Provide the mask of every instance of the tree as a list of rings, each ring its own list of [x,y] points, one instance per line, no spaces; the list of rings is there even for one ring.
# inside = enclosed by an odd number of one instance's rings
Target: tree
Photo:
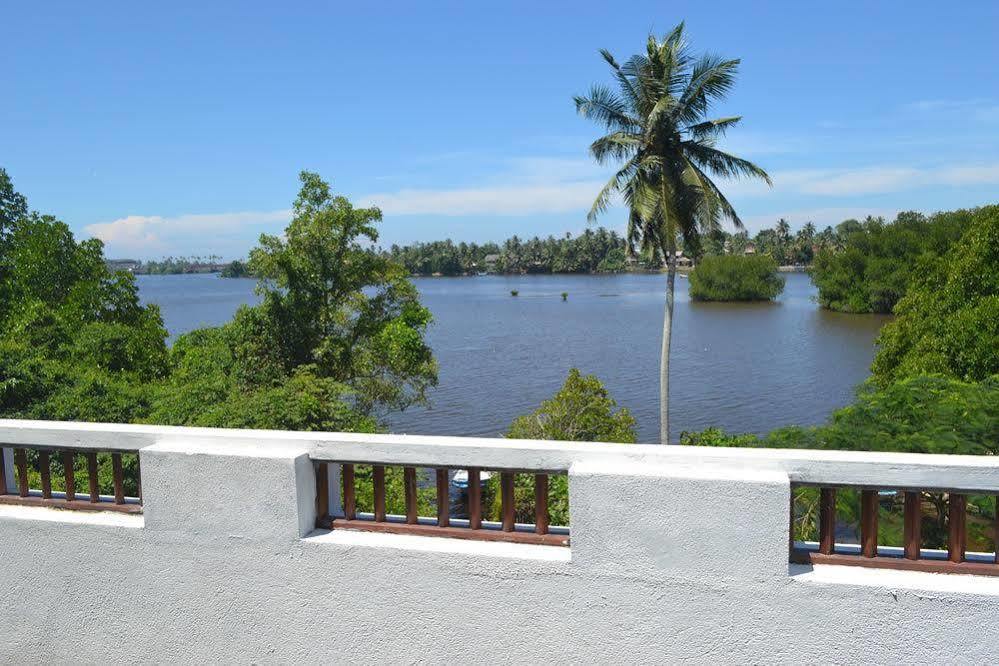
[[[931,253],[923,257],[913,268],[912,282],[895,309],[896,319],[885,325],[877,341],[879,349],[872,366],[875,380],[883,387],[900,378],[918,373],[931,372],[970,381],[980,381],[999,372],[999,206],[988,206],[970,212],[967,231],[942,258]]]
[[[717,140],[738,123],[741,117],[708,118],[712,103],[724,97],[732,87],[740,60],[727,60],[710,55],[694,56],[687,45],[682,22],[660,41],[650,34],[645,53],[633,56],[621,66],[606,49],[600,53],[612,69],[619,93],[604,86],[594,86],[588,95],[574,98],[578,113],[603,125],[609,133],[594,141],[589,150],[598,163],[619,162],[619,168],[597,196],[588,216],[591,222],[608,207],[613,195],[620,194],[629,208],[628,241],[631,248],[640,247],[668,269],[660,368],[660,441],[668,443],[669,360],[676,272],[676,252],[680,244],[698,246],[698,237],[719,227],[722,220],[730,220],[736,228],[742,228],[741,219],[711,177],[753,177],[771,183],[765,171],[751,162],[732,155],[716,147]]]
[[[103,257],[103,244],[96,239],[77,242],[68,226],[51,216],[28,211],[26,199],[14,191],[6,172],[0,170],[0,226],[3,232],[0,259],[3,274],[0,293],[0,417],[96,421],[133,421],[148,413],[148,396],[145,386],[167,373],[166,333],[157,306],[142,306],[133,277],[126,272],[109,272]]]
[[[294,206],[294,216],[283,237],[262,235],[248,262],[249,271],[259,279],[260,305],[240,307],[232,321],[221,327],[195,331],[180,337],[173,346],[171,378],[160,388],[151,420],[159,423],[310,430],[372,431],[381,412],[424,401],[426,390],[437,383],[437,364],[423,336],[431,318],[403,267],[364,244],[378,240],[374,224],[382,217],[377,208],[354,208],[345,197],[332,195],[328,184],[312,173],[301,173],[302,188]]]
[[[773,258],[761,255],[740,256],[735,254],[724,256],[709,256],[700,261],[689,277],[691,299],[707,301],[754,301],[773,300],[784,290],[785,279],[777,274],[777,265]]]
[[[925,271],[924,264],[934,269],[947,249],[960,237],[971,220],[972,211],[959,211],[940,213],[928,217],[916,212],[901,212],[892,223],[887,223],[881,218],[868,217],[863,223],[849,220],[837,226],[837,246],[824,248],[816,255],[811,271],[813,281],[819,290],[818,301],[824,307],[832,310],[855,313],[890,313],[905,293],[912,280]]]
[[[583,375],[574,367],[559,391],[550,399],[545,401],[531,414],[520,416],[514,420],[505,436],[511,439],[534,439],[568,441],[634,443],[637,439],[635,420],[626,408],[617,409],[617,404],[595,375]],[[566,475],[557,475],[550,478],[549,499],[549,514],[553,524],[568,525],[568,488]],[[514,504],[518,522],[533,522],[534,479],[532,474],[518,474],[515,478]],[[499,520],[501,510],[498,476],[493,476],[487,488],[487,497],[491,497],[491,518]]]

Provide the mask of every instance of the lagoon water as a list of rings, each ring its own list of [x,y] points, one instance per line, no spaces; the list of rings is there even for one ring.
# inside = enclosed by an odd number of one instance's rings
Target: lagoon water
[[[482,436],[499,436],[516,416],[530,412],[557,390],[571,367],[599,376],[616,400],[636,416],[642,443],[658,440],[658,368],[665,276],[650,274],[615,275],[537,275],[415,279],[423,301],[436,318],[428,337],[440,364],[440,384],[430,395],[431,406],[385,415],[389,430],[401,433]],[[874,315],[847,315],[821,310],[813,301],[815,290],[806,274],[788,274],[785,292],[776,303],[746,304],[695,303],[687,297],[687,281],[678,279],[671,362],[671,442],[684,430],[698,430],[714,425],[730,431],[762,433],[785,424],[822,424],[833,410],[850,402],[856,385],[866,379],[874,352],[873,341],[886,317]],[[224,324],[241,304],[255,302],[252,280],[222,279],[215,275],[138,276],[142,300],[159,304],[171,337],[200,326]],[[562,302],[560,292],[568,292],[568,301]]]

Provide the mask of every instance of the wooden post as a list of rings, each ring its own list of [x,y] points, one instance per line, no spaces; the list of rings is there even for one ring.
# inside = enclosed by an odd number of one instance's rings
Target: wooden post
[[[480,529],[482,520],[481,481],[481,473],[479,468],[468,468],[468,493],[469,515],[469,528],[475,530]]]
[[[381,465],[374,465],[372,469],[373,473],[374,516],[375,521],[383,523],[386,519],[386,498],[385,475],[385,466]]]
[[[441,468],[436,469],[437,513],[438,527],[449,527],[450,506],[448,482],[448,473],[447,469]]]
[[[327,522],[329,515],[329,474],[328,463],[320,461],[315,464],[316,490],[316,520],[317,526],[328,526]]]
[[[547,534],[549,530],[548,502],[549,498],[549,476],[546,474],[535,474],[535,532],[538,534]]]
[[[879,511],[878,494],[876,490],[861,490],[861,553],[863,557],[872,558],[877,556],[878,538],[878,523]]]
[[[100,502],[97,451],[88,451],[85,455],[87,460],[89,491],[89,498],[91,503],[96,503]]]
[[[125,503],[123,483],[123,478],[122,453],[112,453],[112,466],[115,503],[120,505]]]
[[[15,464],[18,480],[19,495],[22,497],[28,496],[29,492],[26,451],[23,447],[14,450]]]
[[[948,501],[948,520],[949,524],[948,557],[949,561],[959,563],[965,560],[967,538],[966,523],[966,516],[967,496],[962,494],[950,493]]]
[[[355,479],[355,473],[354,464],[342,464],[342,479],[343,493],[344,515],[347,520],[352,520],[356,519],[356,502]]]
[[[0,446],[0,495],[6,495],[9,491],[7,481],[6,456],[6,450]]]
[[[501,472],[501,486],[502,530],[507,532],[514,531],[515,527],[515,500],[514,496],[515,482],[514,473],[510,472]]]
[[[819,552],[823,554],[832,554],[835,549],[836,505],[836,488],[821,488],[819,506]]]
[[[41,450],[38,452],[39,460],[39,468],[41,479],[41,483],[42,497],[49,500],[52,496],[51,489],[51,478],[50,453],[46,450]]]
[[[904,558],[911,560],[920,560],[921,550],[921,493],[917,491],[905,491],[904,497],[903,539],[904,543]]]
[[[417,524],[418,520],[417,503],[416,469],[412,467],[404,467],[404,488],[406,511],[406,524]]]

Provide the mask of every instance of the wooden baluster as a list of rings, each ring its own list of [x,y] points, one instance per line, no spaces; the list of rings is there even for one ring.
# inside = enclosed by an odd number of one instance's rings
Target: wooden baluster
[[[836,507],[836,488],[821,488],[819,504],[819,554],[833,554],[835,549]]]
[[[6,449],[0,446],[0,495],[7,495],[9,491],[7,484],[5,450]]]
[[[872,558],[877,556],[878,538],[878,523],[879,511],[878,494],[876,490],[861,490],[861,553],[863,557]]]
[[[904,511],[903,528],[904,558],[911,560],[920,560],[921,550],[921,493],[917,491],[905,491],[904,496]]]
[[[356,520],[356,514],[355,470],[353,464],[342,464],[342,471],[343,504],[345,517],[348,520]]]
[[[68,450],[63,452],[62,456],[63,458],[65,485],[65,496],[67,501],[75,501],[75,485],[74,462],[74,453]]]
[[[418,520],[417,505],[416,469],[412,467],[404,467],[404,488],[406,511],[406,524],[417,524]]]
[[[965,561],[967,535],[966,526],[966,515],[967,499],[966,495],[950,493],[948,501],[948,517],[949,527],[948,550],[948,558],[951,562],[958,563]]]
[[[378,522],[386,522],[386,496],[385,473],[385,466],[376,464],[373,468],[374,520]]]
[[[328,527],[329,507],[329,474],[328,463],[322,461],[315,464],[316,490],[316,522],[318,527]]]
[[[440,469],[436,469],[437,510],[438,527],[449,527],[450,503],[448,481],[448,473],[447,469]]]
[[[511,472],[501,472],[501,504],[502,530],[508,532],[514,531],[515,527],[515,500],[514,496],[515,482],[515,475]]]
[[[115,503],[120,505],[125,503],[124,495],[122,453],[112,453],[112,466]]]
[[[26,449],[20,448],[14,451],[15,468],[17,473],[19,493],[20,497],[26,497],[29,493],[27,462]]]
[[[999,496],[995,496],[995,505],[993,529],[994,539],[994,562],[999,565]]]
[[[87,461],[90,503],[96,503],[100,502],[97,451],[89,451],[85,454]]]
[[[548,474],[535,474],[535,532],[538,534],[547,534],[549,530],[548,502],[549,498],[549,478]]]
[[[137,494],[140,503],[141,505],[142,499],[142,487],[141,462],[141,456],[136,452],[136,472]]]
[[[482,520],[481,483],[481,473],[479,468],[468,468],[468,488],[469,528],[475,530],[480,529]]]
[[[40,450],[38,453],[39,467],[41,482],[42,497],[49,500],[52,496],[51,485],[50,453],[46,450]]]

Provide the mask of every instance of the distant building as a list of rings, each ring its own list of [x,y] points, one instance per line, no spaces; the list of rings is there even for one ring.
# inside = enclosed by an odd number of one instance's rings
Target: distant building
[[[500,254],[489,254],[484,257],[484,262],[487,267],[492,267],[498,262],[500,258]]]
[[[127,259],[110,259],[105,262],[108,269],[113,272],[116,271],[125,271],[131,273],[133,273],[141,267],[141,262],[137,260]]]
[[[743,255],[749,255],[756,254],[756,249],[754,243],[747,243],[744,250]]]

